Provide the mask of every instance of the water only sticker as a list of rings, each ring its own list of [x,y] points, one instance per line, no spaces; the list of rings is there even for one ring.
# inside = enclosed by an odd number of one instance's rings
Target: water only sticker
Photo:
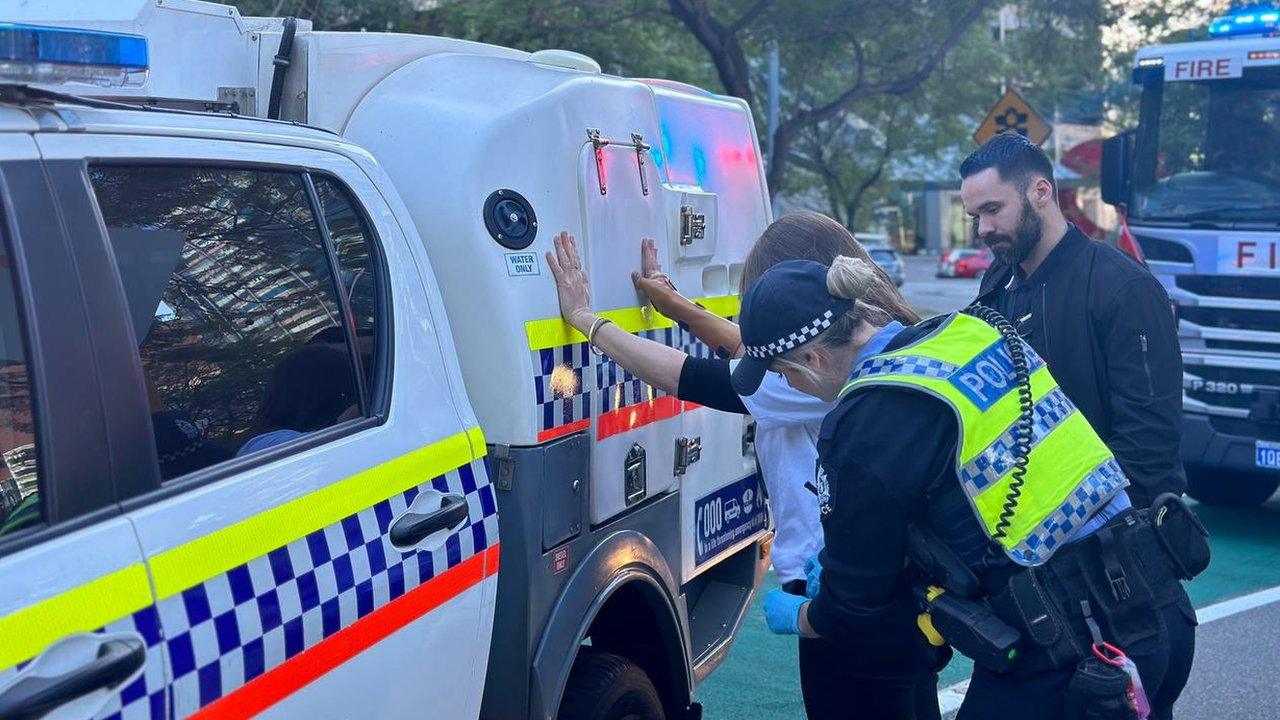
[[[541,275],[537,258],[535,253],[507,253],[505,256],[507,265],[508,275],[512,277],[529,276],[536,276]]]

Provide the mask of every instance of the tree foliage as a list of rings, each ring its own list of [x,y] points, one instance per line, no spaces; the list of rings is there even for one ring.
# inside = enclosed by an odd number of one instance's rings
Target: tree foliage
[[[1020,0],[1004,4],[989,0],[670,0],[288,0],[251,0],[240,5],[245,14],[292,14],[312,20],[318,29],[388,30],[437,34],[532,50],[558,46],[590,55],[608,72],[629,76],[670,78],[741,97],[751,104],[768,153],[770,192],[821,199],[825,210],[852,225],[867,208],[891,194],[908,169],[945,161],[971,148],[970,134],[1005,87],[1016,87],[1046,116],[1056,107],[1071,117],[1102,117],[1105,103],[1128,103],[1128,63],[1137,46],[1203,23],[1206,18],[1224,10],[1227,0]],[[779,124],[770,146],[767,126],[767,57],[776,47],[783,74]],[[1000,33],[1000,15],[1016,19],[1014,30]]]

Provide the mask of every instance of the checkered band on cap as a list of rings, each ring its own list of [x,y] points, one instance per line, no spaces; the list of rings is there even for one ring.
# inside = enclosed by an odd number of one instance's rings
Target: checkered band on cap
[[[745,346],[745,352],[747,356],[758,358],[769,358],[777,356],[795,348],[814,338],[823,331],[832,325],[834,321],[834,311],[828,310],[822,315],[788,336],[761,346]]]

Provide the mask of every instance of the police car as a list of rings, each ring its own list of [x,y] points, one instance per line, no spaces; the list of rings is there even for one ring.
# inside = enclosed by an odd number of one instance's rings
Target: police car
[[[697,717],[696,685],[724,659],[767,563],[768,513],[761,502],[724,517],[723,500],[761,492],[742,419],[677,401],[625,373],[559,319],[554,288],[540,257],[562,226],[582,239],[598,308],[630,331],[705,356],[707,347],[643,306],[629,283],[643,236],[657,238],[674,282],[714,312],[733,317],[742,257],[771,217],[750,113],[742,103],[677,84],[606,77],[590,59],[556,50],[533,54],[439,38],[372,33],[313,33],[306,22],[242,17],[234,7],[186,0],[129,0],[91,8],[65,1],[13,8],[0,28],[0,457],[0,717],[105,718],[249,716],[503,718]]]

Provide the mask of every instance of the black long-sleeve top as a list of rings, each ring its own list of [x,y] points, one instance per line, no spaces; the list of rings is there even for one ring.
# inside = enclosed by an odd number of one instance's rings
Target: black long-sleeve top
[[[730,379],[730,361],[721,359],[710,359],[691,357],[686,358],[681,370],[677,395],[680,399],[727,412],[739,414],[748,414],[747,409],[732,387]]]

